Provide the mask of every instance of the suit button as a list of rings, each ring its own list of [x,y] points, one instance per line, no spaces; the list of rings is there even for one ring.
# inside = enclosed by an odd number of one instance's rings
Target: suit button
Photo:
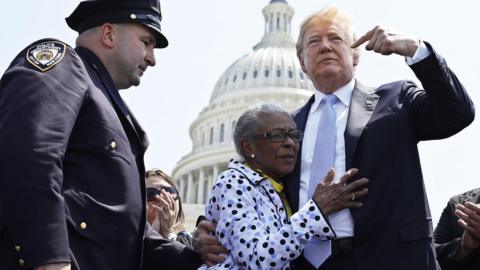
[[[323,230],[324,233],[327,233],[331,230],[327,227],[324,227]]]
[[[110,144],[110,145],[112,149],[116,149],[117,145],[117,144],[113,139]]]
[[[83,230],[85,230],[87,227],[87,223],[85,222],[81,222],[80,224],[80,228]]]
[[[23,265],[24,267],[25,261],[23,259],[19,259],[18,261],[18,265],[22,267]]]
[[[21,251],[21,247],[17,245],[16,246],[15,244],[14,249],[16,252],[20,252]]]

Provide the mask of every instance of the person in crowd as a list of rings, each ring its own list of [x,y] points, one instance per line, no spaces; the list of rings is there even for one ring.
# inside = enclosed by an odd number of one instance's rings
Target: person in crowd
[[[436,246],[437,258],[442,270],[472,270],[480,269],[480,188],[477,188],[451,198],[444,209],[434,233],[434,237]]]
[[[165,238],[171,240],[175,240],[187,246],[192,247],[191,234],[185,231],[185,216],[178,190],[172,178],[161,170],[157,169],[152,169],[145,172],[147,199],[147,220],[154,230],[160,233]]]
[[[247,109],[239,118],[234,129],[233,140],[240,160],[231,160],[226,171],[220,174],[214,185],[205,209],[207,218],[217,224],[215,233],[221,243],[230,253],[223,263],[209,267],[205,264],[201,269],[289,269],[291,261],[300,255],[304,247],[312,237],[319,237],[323,239],[331,239],[336,237],[325,217],[345,208],[359,208],[363,204],[357,200],[368,192],[365,186],[369,180],[363,178],[349,183],[357,172],[356,168],[349,170],[338,183],[331,183],[336,173],[332,168],[316,189],[312,196],[294,215],[283,191],[284,186],[283,177],[292,171],[296,162],[299,142],[302,138],[302,132],[298,130],[290,114],[278,106],[271,104],[264,104]]]
[[[308,199],[307,195],[312,186],[316,185],[317,174],[326,171],[329,166],[334,166],[339,173],[355,166],[359,171],[359,176],[370,179],[369,192],[361,209],[346,209],[328,218],[339,239],[333,240],[314,239],[305,249],[304,254],[297,263],[299,269],[355,269],[360,270],[437,269],[432,238],[431,216],[424,187],[417,145],[422,140],[442,139],[454,135],[470,124],[474,118],[474,107],[464,88],[441,56],[426,42],[377,26],[356,40],[348,15],[334,6],[328,6],[310,16],[302,23],[297,43],[297,53],[302,69],[312,81],[316,90],[311,99],[293,115],[298,128],[305,133],[300,149],[300,157],[292,174],[287,177],[287,192],[294,211]],[[366,87],[354,75],[360,59],[360,45],[366,42],[366,49],[385,55],[395,54],[403,57],[425,89],[419,87],[411,81],[402,80],[375,87]],[[330,250],[330,256],[325,256],[325,250]]]
[[[66,19],[68,26],[79,33],[75,49],[57,39],[43,39],[30,44],[17,55],[1,78],[0,87],[0,269],[32,269],[36,270],[77,269],[127,270],[140,269],[194,269],[201,265],[200,256],[183,245],[164,239],[146,224],[145,170],[143,158],[148,142],[145,133],[119,94],[119,90],[139,85],[141,77],[148,68],[155,65],[154,48],[165,48],[169,43],[160,30],[161,14],[159,0],[92,0],[80,2],[71,15]]]

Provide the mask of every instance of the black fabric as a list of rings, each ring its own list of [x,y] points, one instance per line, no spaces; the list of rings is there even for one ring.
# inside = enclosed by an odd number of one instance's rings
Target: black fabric
[[[373,270],[436,269],[435,252],[432,241],[433,231],[430,212],[425,191],[417,147],[418,141],[447,138],[457,133],[470,124],[474,118],[474,107],[465,90],[452,71],[448,68],[444,59],[435,52],[431,46],[427,44],[432,53],[428,58],[410,66],[425,89],[420,88],[411,81],[399,81],[386,84],[375,89],[363,86],[357,81],[353,91],[345,134],[346,169],[359,168],[358,178],[365,177],[371,180],[368,185],[369,193],[360,200],[365,204],[362,208],[351,210],[354,223],[354,232],[355,236],[353,257],[356,270]],[[298,209],[298,198],[301,160],[299,159],[293,172],[286,179],[288,197],[294,212]],[[307,104],[293,115],[299,129],[304,131],[310,107],[313,101],[313,96]]]
[[[443,270],[476,270],[480,269],[480,247],[473,251],[465,258],[463,260],[458,257],[461,245],[461,241],[464,230],[457,222],[458,218],[454,214],[456,204],[463,204],[467,201],[475,203],[480,203],[480,189],[474,189],[459,195],[452,197],[443,211],[438,224],[434,232],[434,236],[436,247],[438,261]]]
[[[0,80],[0,193],[0,269],[27,269],[44,264],[60,262],[72,262],[72,269],[80,270],[101,269],[129,270],[141,269],[141,265],[152,266],[152,262],[163,261],[161,265],[175,265],[184,269],[195,269],[200,263],[197,255],[179,244],[173,244],[156,236],[152,240],[146,234],[146,207],[143,157],[148,143],[146,135],[119,95],[106,69],[98,58],[91,51],[81,48],[74,50],[68,46],[61,61],[47,71],[41,71],[25,58],[27,48],[45,42],[62,43],[54,40],[40,40],[23,50],[13,61]],[[142,259],[142,252],[149,255]],[[19,266],[22,259],[23,267]]]
[[[93,27],[98,26],[104,23],[123,23],[127,22],[134,23],[140,23],[153,30],[156,34],[157,41],[156,48],[164,48],[168,46],[168,41],[161,31],[161,27],[160,23],[162,18],[160,6],[160,2],[156,0],[90,0],[80,2],[79,4],[69,17],[65,19],[70,28],[80,33]]]

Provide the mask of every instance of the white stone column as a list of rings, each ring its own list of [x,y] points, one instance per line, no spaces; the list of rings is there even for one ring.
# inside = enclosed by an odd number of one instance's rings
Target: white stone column
[[[194,191],[195,193],[194,186],[195,188],[194,183],[193,173],[191,170],[188,175],[187,192],[187,198],[186,202],[189,203],[195,203],[194,200]]]
[[[197,192],[197,199],[196,203],[199,204],[204,204],[204,194],[205,180],[205,176],[204,169],[203,167],[199,169],[198,187]]]
[[[188,177],[187,175],[183,175],[181,179],[181,190],[182,202],[187,203],[187,199]]]
[[[218,162],[217,164],[216,162],[213,166],[213,170],[212,177],[210,180],[209,186],[210,190],[213,186],[218,176],[219,170]]]
[[[213,185],[214,178],[213,177],[213,173],[211,176],[210,174],[208,178],[207,189],[207,198],[212,189]]]
[[[181,196],[182,190],[181,192],[182,185],[183,187],[182,178],[179,179],[174,179],[174,182],[176,187],[178,191],[180,196]]]

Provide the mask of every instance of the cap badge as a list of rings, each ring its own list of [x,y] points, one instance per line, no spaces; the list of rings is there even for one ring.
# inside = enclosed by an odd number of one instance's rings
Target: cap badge
[[[43,72],[50,69],[60,62],[63,58],[65,54],[66,48],[66,44],[56,41],[47,41],[37,44],[36,44],[29,48],[27,52],[27,59],[32,65],[38,69]]]

